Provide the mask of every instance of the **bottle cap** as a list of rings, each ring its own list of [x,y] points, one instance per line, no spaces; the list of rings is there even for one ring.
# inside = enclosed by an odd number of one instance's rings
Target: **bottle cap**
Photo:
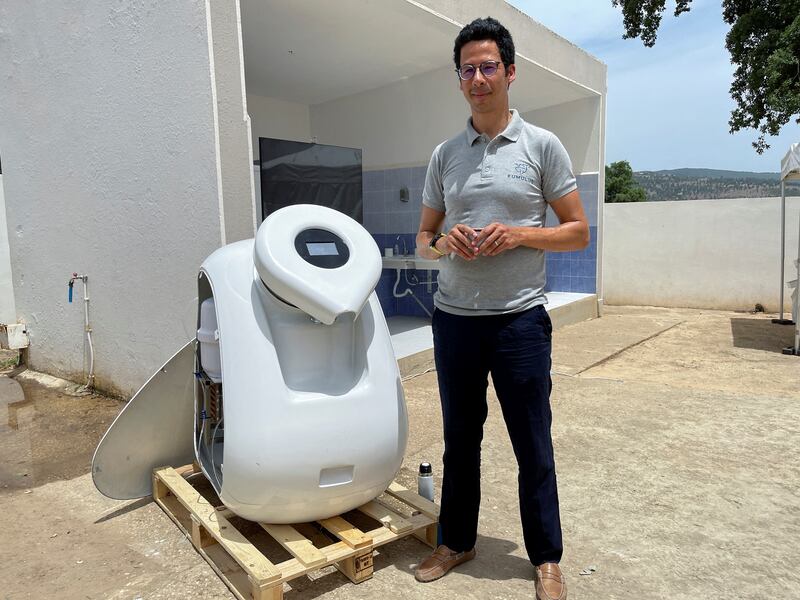
[[[422,474],[432,474],[432,467],[430,463],[426,462],[422,462],[419,467],[419,473]]]

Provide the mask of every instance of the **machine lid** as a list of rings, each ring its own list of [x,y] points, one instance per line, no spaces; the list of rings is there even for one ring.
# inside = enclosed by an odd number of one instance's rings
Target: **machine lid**
[[[152,494],[152,470],[161,466],[181,466],[192,462],[194,458],[193,431],[194,417],[194,341],[188,343],[165,363],[130,400],[113,422],[97,447],[92,464],[93,481],[98,490],[108,497],[121,500],[144,497]]]
[[[370,233],[359,223],[345,214],[330,208],[314,205],[292,205],[271,213],[260,227],[256,235],[254,247],[254,263],[260,278],[273,294],[325,324],[331,325],[339,315],[349,312],[359,314],[377,284],[382,268],[380,252]]]

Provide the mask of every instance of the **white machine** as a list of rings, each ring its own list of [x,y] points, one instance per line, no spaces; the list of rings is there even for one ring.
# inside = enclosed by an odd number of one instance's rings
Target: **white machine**
[[[254,240],[240,241],[217,250],[200,266],[197,344],[187,344],[137,393],[100,442],[93,461],[93,477],[98,490],[113,498],[132,498],[151,494],[151,469],[168,464],[185,464],[195,458],[227,507],[246,519],[274,523],[294,523],[325,518],[348,511],[376,497],[388,486],[401,466],[407,440],[407,415],[399,373],[385,319],[374,289],[382,271],[380,253],[370,234],[357,221],[329,208],[298,204],[276,211],[263,222]]]

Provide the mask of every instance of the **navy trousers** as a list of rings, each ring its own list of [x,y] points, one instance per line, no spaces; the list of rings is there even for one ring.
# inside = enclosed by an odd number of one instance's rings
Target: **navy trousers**
[[[434,349],[443,417],[445,446],[440,518],[441,543],[456,551],[465,551],[475,547],[480,499],[480,459],[483,428],[487,415],[486,392],[490,373],[518,463],[519,502],[525,545],[531,563],[559,562],[563,550],[555,468],[551,435],[550,378],[552,325],[544,306],[538,306],[520,313],[486,316],[458,316],[436,309],[433,318]],[[508,465],[490,465],[492,469],[506,470]]]

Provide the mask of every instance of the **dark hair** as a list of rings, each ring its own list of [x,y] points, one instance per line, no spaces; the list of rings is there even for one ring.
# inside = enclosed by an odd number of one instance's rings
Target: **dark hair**
[[[514,64],[515,54],[514,42],[510,33],[500,22],[491,17],[475,19],[461,30],[456,38],[454,48],[454,60],[456,68],[460,68],[460,53],[463,46],[468,43],[474,41],[492,40],[497,44],[504,67]]]

